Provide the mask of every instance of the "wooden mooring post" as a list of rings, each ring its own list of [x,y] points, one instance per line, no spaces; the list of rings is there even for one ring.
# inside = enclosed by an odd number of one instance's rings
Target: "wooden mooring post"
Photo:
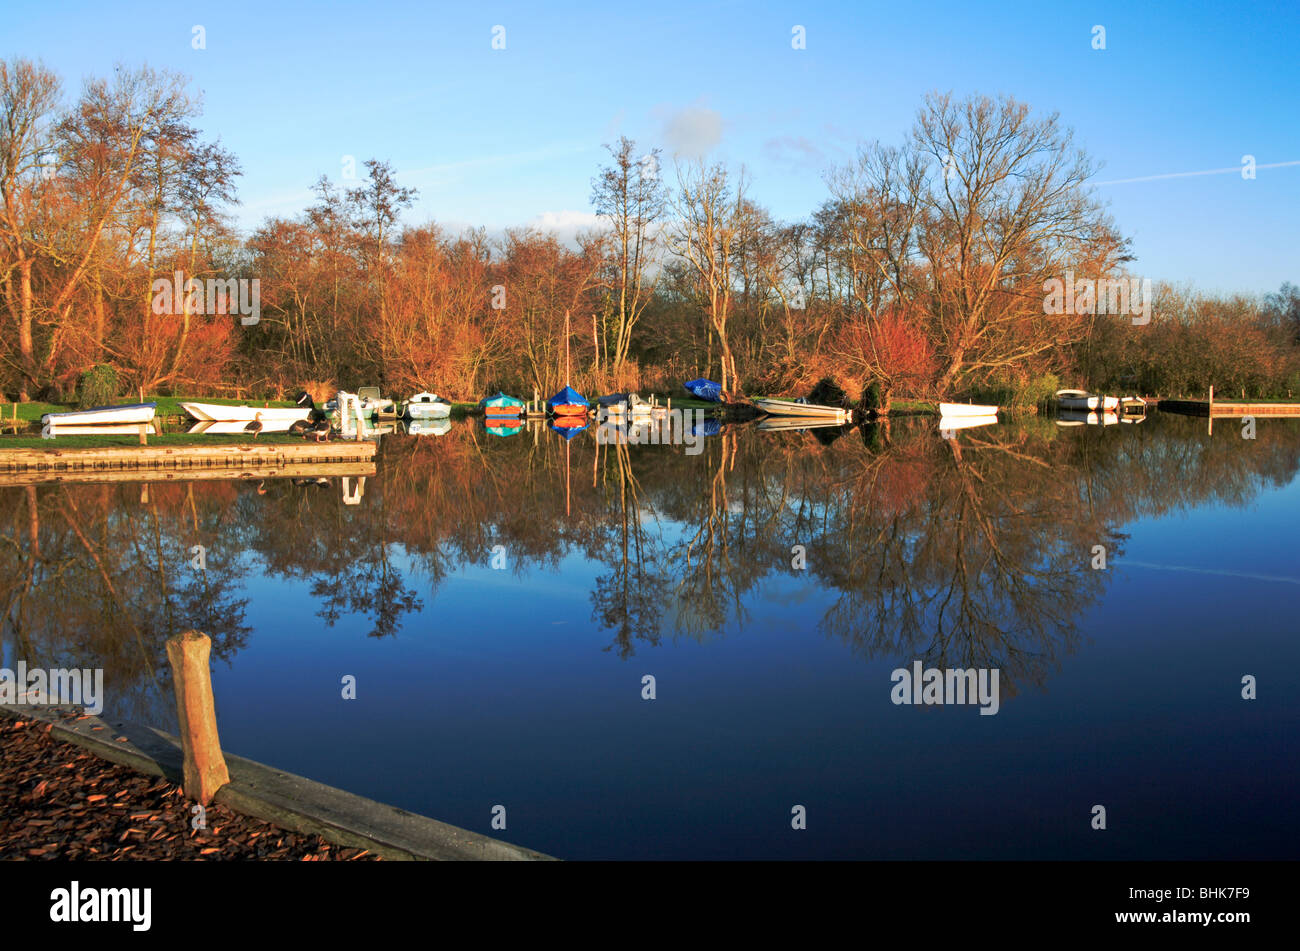
[[[184,758],[183,781],[186,795],[203,806],[210,804],[218,789],[231,781],[219,743],[209,665],[211,641],[207,635],[191,629],[167,640],[166,648],[173,675],[180,735]]]

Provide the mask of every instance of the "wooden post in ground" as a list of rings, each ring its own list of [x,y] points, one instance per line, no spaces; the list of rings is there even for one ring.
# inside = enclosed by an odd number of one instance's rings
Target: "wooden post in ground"
[[[209,665],[211,642],[206,634],[191,629],[171,638],[166,643],[167,654],[172,670],[180,734],[184,755],[183,777],[185,794],[201,805],[209,805],[218,789],[229,783],[230,779],[219,743]]]
[[[138,430],[139,436],[139,444],[143,446],[147,445],[147,433],[148,423],[141,423]]]

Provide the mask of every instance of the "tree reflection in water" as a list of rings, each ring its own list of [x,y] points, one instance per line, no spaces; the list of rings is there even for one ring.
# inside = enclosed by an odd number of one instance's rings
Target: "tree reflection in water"
[[[1300,425],[1270,419],[1249,442],[1230,429],[1209,437],[1199,421],[1156,415],[1140,426],[1062,430],[1043,420],[963,431],[943,440],[933,419],[906,418],[853,431],[757,432],[750,426],[728,426],[691,457],[679,446],[600,444],[584,433],[565,452],[563,440],[537,426],[505,440],[463,421],[442,437],[387,437],[361,505],[344,506],[336,478],[326,487],[281,480],[264,483],[59,485],[0,487],[0,592],[5,656],[41,666],[101,666],[112,696],[132,698],[113,712],[151,722],[171,723],[164,639],[191,626],[212,635],[214,656],[228,661],[248,643],[246,576],[253,573],[307,587],[326,626],[350,616],[364,620],[372,637],[393,637],[461,567],[488,565],[500,545],[515,575],[560,569],[565,556],[578,555],[599,566],[590,593],[593,623],[612,637],[608,649],[625,658],[672,635],[699,639],[744,628],[761,585],[814,582],[825,603],[806,624],[868,659],[922,660],[929,667],[1000,667],[1003,693],[1040,682],[1077,644],[1076,619],[1101,596],[1108,574],[1091,568],[1094,546],[1103,545],[1112,566],[1122,555],[1124,523],[1209,503],[1242,506],[1265,487],[1287,485],[1300,465]],[[791,565],[795,545],[805,546],[807,571]],[[195,545],[204,546],[206,568],[193,567]]]

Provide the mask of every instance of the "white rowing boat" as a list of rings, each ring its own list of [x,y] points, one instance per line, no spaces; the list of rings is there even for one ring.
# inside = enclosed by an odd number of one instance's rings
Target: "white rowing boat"
[[[1063,409],[1112,412],[1118,409],[1120,402],[1118,397],[1091,394],[1085,391],[1064,389],[1056,392],[1056,399],[1059,407]]]
[[[285,422],[286,426],[294,421],[309,418],[312,406],[276,407],[260,407],[245,405],[229,405],[195,402],[181,402],[181,406],[189,416],[200,422],[238,422],[247,423],[257,419],[261,421],[265,427],[273,423]]]
[[[941,417],[957,418],[964,417],[981,417],[996,416],[999,406],[991,405],[948,403],[939,403]]]
[[[815,404],[800,400],[786,400],[767,398],[755,398],[752,403],[764,412],[776,416],[826,419],[843,422],[851,419],[851,411],[838,407]]]
[[[449,417],[451,409],[450,404],[434,394],[427,392],[421,392],[411,397],[405,404],[405,415],[413,420],[420,419],[436,419]]]
[[[133,424],[148,423],[154,419],[156,407],[154,402],[97,407],[83,410],[43,414],[41,421],[43,426],[57,427],[67,432],[67,426],[100,426],[112,424]]]

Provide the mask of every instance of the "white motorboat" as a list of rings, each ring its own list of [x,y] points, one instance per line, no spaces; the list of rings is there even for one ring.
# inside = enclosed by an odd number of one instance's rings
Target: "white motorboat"
[[[44,414],[41,419],[42,425],[61,429],[67,432],[67,426],[100,426],[110,424],[138,424],[151,422],[155,418],[156,402],[96,407],[83,410]]]
[[[360,387],[357,392],[360,403],[362,414],[368,418],[384,416],[395,416],[397,412],[394,400],[380,396],[380,387]]]
[[[412,420],[423,419],[437,419],[450,417],[451,405],[435,394],[427,392],[421,392],[411,397],[405,404],[405,415]]]
[[[286,431],[291,422],[309,418],[312,409],[311,405],[288,407],[259,407],[247,405],[230,405],[196,402],[181,402],[181,406],[189,416],[200,422],[236,422],[247,423],[259,419],[265,428],[274,423],[284,422]]]
[[[634,419],[641,418],[649,418],[653,413],[655,407],[649,402],[641,398],[635,392],[628,395],[627,404],[627,410]]]
[[[1118,397],[1091,394],[1085,391],[1064,389],[1056,391],[1056,399],[1059,407],[1063,409],[1112,412],[1116,411],[1119,407],[1120,401]]]
[[[852,416],[851,411],[840,407],[828,406],[810,403],[802,400],[786,400],[767,398],[757,398],[752,401],[760,410],[771,415],[808,418],[827,419],[839,422],[848,421]]]
[[[995,405],[967,404],[954,403],[939,403],[941,417],[957,418],[966,417],[981,417],[996,416],[999,407]]]

